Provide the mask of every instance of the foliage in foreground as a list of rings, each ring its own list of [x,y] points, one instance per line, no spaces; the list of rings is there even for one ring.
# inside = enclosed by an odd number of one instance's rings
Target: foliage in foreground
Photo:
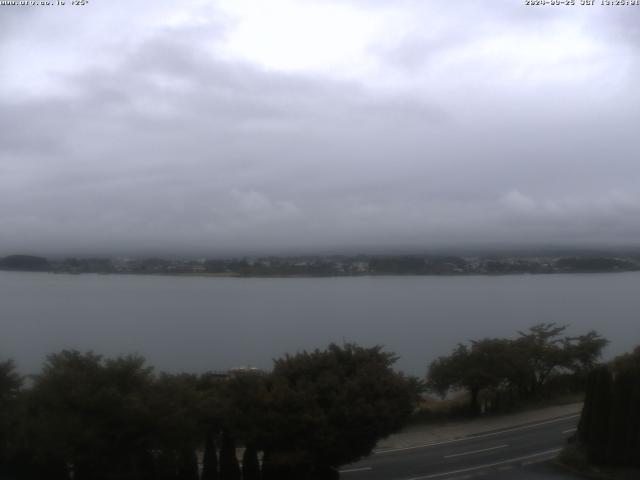
[[[589,377],[584,407],[578,429],[579,446],[585,451],[590,462],[598,465],[640,467],[640,345],[633,352],[616,358],[611,364],[594,370]]]
[[[411,414],[417,398],[417,382],[392,370],[395,357],[378,347],[368,348],[348,344],[342,346],[330,345],[328,349],[289,355],[276,361],[272,373],[243,372],[228,376],[155,374],[142,357],[131,355],[108,360],[96,354],[65,351],[49,356],[41,371],[26,389],[12,362],[0,363],[0,479],[66,479],[72,472],[74,480],[198,480],[197,451],[204,453],[202,479],[217,480],[288,479],[335,478],[337,467],[369,454],[378,440],[400,428]],[[236,452],[237,445],[244,447],[244,466],[240,467]]]
[[[582,390],[586,381],[586,376],[595,366],[607,341],[594,331],[576,337],[562,336],[567,327],[545,322],[532,327],[526,332],[520,332],[516,339],[489,338],[472,342],[468,345],[460,343],[449,356],[440,357],[429,366],[427,384],[431,390],[444,396],[453,389],[466,390],[469,394],[470,401],[469,410],[473,413],[481,412],[481,398],[486,410],[492,409],[497,410],[513,405],[519,401],[539,398],[551,392],[557,394],[559,387],[566,389]]]

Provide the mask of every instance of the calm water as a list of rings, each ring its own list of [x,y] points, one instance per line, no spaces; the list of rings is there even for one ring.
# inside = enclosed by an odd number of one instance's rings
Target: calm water
[[[272,358],[287,352],[326,346],[330,342],[354,341],[364,345],[382,344],[402,356],[397,365],[405,372],[422,375],[431,359],[449,352],[457,342],[488,336],[508,336],[540,321],[571,324],[570,333],[581,333],[595,328],[611,341],[607,357],[628,350],[640,343],[640,273],[576,275],[527,275],[492,277],[386,277],[257,279],[100,275],[65,275],[0,272],[0,358],[13,357],[23,372],[37,371],[46,354],[64,348],[90,349],[105,354],[140,352],[159,369],[171,371],[200,371],[248,365],[269,368]]]

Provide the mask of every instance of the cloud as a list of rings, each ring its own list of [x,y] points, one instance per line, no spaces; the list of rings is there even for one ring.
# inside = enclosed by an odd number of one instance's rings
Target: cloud
[[[513,190],[506,194],[502,199],[507,208],[512,210],[516,212],[529,212],[534,211],[537,207],[536,203],[530,198],[523,194],[517,190]]]
[[[637,61],[634,29],[626,17],[601,13],[550,14],[552,9],[527,10],[507,2],[484,8],[470,1],[455,8],[445,3],[352,1],[342,3],[297,2],[293,10],[283,1],[270,28],[291,21],[288,32],[309,32],[308,43],[331,35],[330,16],[336,9],[354,22],[354,48],[341,52],[332,42],[313,44],[327,54],[291,62],[250,34],[257,10],[254,3],[160,2],[153,12],[115,2],[83,10],[3,16],[5,38],[0,55],[8,73],[0,81],[0,254],[29,250],[46,253],[123,252],[211,253],[359,248],[423,248],[480,243],[634,243],[638,233],[638,141],[634,126],[638,122]],[[233,45],[236,38],[244,38],[242,53]]]

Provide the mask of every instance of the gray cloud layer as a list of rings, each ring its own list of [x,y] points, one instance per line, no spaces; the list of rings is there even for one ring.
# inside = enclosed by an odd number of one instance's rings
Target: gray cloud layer
[[[223,9],[193,2],[198,19],[168,26],[160,22],[165,1],[152,18],[141,8],[128,11],[103,5],[83,11],[35,12],[27,8],[0,13],[6,42],[0,51],[2,93],[0,97],[0,254],[26,250],[47,253],[88,252],[238,252],[399,247],[421,248],[485,244],[636,244],[640,228],[640,167],[637,162],[639,105],[637,87],[640,9],[578,11],[526,10],[519,2],[459,3],[394,2],[394,11],[384,2],[353,1],[352,9],[362,15],[383,9],[414,19],[399,34],[394,25],[372,37],[363,55],[369,65],[355,74],[341,74],[339,68],[286,70],[220,52],[236,26]]]

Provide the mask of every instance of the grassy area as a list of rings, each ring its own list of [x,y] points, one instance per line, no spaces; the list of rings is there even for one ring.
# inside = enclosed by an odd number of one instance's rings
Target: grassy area
[[[468,410],[469,399],[467,393],[461,393],[452,395],[445,399],[440,399],[430,396],[424,396],[417,410],[412,417],[410,423],[413,424],[432,424],[443,423],[449,420],[467,418],[472,418]]]
[[[583,393],[569,393],[547,398],[545,398],[524,402],[517,407],[515,411],[520,411],[535,410],[547,407],[567,405],[584,402],[585,394]]]
[[[432,396],[424,396],[417,410],[414,414],[410,422],[412,424],[439,424],[454,420],[461,420],[474,418],[469,409],[469,395],[463,391],[454,395],[451,395],[444,399],[440,399]],[[583,402],[584,398],[584,394],[580,393],[564,394],[548,398],[544,398],[531,401],[522,401],[515,405],[512,405],[508,408],[486,412],[483,416],[499,415],[507,413],[517,413],[540,409],[548,407],[566,405]]]

